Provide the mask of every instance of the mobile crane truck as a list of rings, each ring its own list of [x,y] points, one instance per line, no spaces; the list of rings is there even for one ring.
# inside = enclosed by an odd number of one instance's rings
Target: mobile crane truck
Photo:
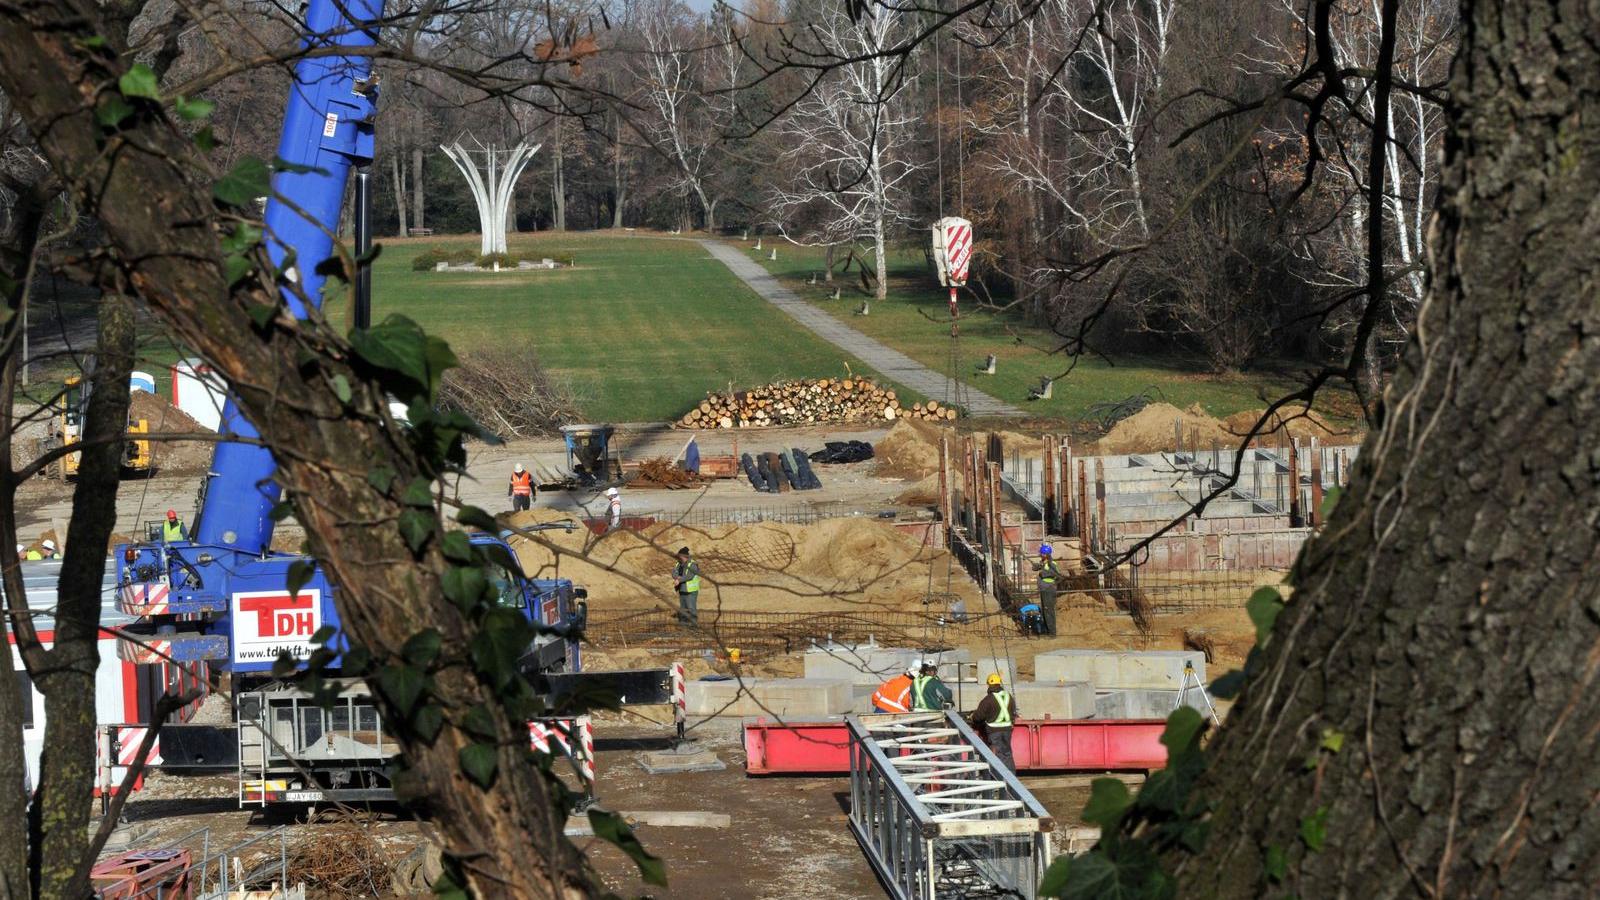
[[[163,725],[159,737],[162,767],[237,769],[241,804],[384,800],[393,798],[384,763],[399,749],[384,733],[377,708],[362,679],[339,676],[337,657],[328,674],[341,691],[332,706],[319,706],[289,679],[272,674],[280,654],[303,662],[314,650],[313,635],[326,626],[339,626],[338,589],[319,570],[292,596],[288,586],[290,568],[303,558],[269,550],[278,495],[271,452],[257,444],[218,442],[189,540],[125,545],[117,552],[117,607],[137,621],[122,628],[117,654],[130,663],[209,661],[214,669],[230,672],[236,721],[233,726]],[[373,110],[378,93],[369,58],[358,51],[374,44],[384,0],[311,0],[304,11],[308,54],[297,63],[278,152],[281,160],[264,213],[270,251],[279,266],[293,252],[301,293],[283,292],[290,311],[303,319],[307,313],[301,298],[320,299],[323,279],[312,263],[330,257],[348,174],[373,159]],[[673,697],[671,668],[583,673],[578,641],[569,635],[581,628],[586,609],[583,591],[566,580],[528,580],[522,571],[496,571],[502,602],[556,633],[542,633],[523,655],[523,671],[551,697],[605,692],[631,703],[666,703]],[[230,396],[223,412],[222,432],[248,439],[259,435]],[[370,239],[364,171],[357,176],[357,247]],[[498,544],[517,559],[500,535],[474,534],[473,544]],[[126,758],[125,748],[111,747],[110,759]]]

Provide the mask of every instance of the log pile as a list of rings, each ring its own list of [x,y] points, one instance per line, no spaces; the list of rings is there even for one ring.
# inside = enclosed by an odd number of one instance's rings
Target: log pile
[[[891,421],[902,418],[932,421],[957,419],[956,409],[933,400],[902,407],[895,391],[861,378],[799,380],[769,384],[745,391],[708,393],[707,398],[677,421],[680,427],[706,429],[754,428],[787,425],[828,424],[873,421]]]

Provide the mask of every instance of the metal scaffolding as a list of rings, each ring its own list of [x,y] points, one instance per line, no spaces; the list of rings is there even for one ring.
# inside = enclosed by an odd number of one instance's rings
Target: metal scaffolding
[[[945,900],[987,897],[1033,898],[1051,856],[1049,833],[1054,826],[1049,814],[954,711],[848,717],[851,784],[850,826],[883,882],[897,900]]]

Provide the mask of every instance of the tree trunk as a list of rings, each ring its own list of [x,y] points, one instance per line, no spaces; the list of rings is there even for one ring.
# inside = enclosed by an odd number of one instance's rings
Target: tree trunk
[[[883,217],[879,215],[874,222],[874,236],[875,270],[877,281],[875,292],[876,299],[885,301],[887,292],[885,230]]]
[[[336,600],[348,638],[369,648],[376,666],[397,665],[406,642],[428,627],[439,631],[444,649],[430,689],[446,719],[433,740],[422,739],[374,678],[373,694],[404,753],[398,787],[407,799],[425,806],[477,896],[528,898],[593,896],[597,889],[580,852],[563,836],[564,812],[552,803],[554,777],[528,760],[526,723],[512,717],[466,654],[478,626],[446,599],[441,582],[448,565],[440,546],[438,510],[415,551],[394,524],[406,509],[404,485],[433,477],[411,439],[384,426],[385,395],[369,368],[357,370],[354,351],[337,329],[318,321],[292,321],[284,313],[271,276],[251,276],[231,287],[223,269],[220,239],[225,217],[212,198],[213,176],[189,135],[152,104],[108,136],[87,102],[120,76],[131,57],[125,47],[101,48],[98,38],[110,30],[97,19],[100,7],[33,3],[0,7],[0,87],[34,136],[40,151],[100,228],[103,277],[134,287],[182,343],[200,354],[235,391],[242,409],[275,452],[280,482],[320,564],[337,587]],[[488,711],[497,772],[487,788],[469,780],[458,757],[477,740],[460,719],[469,710]],[[103,562],[104,535],[69,545]],[[72,785],[86,811],[89,794],[87,781]],[[92,740],[70,751],[92,759]],[[395,473],[393,480],[367,478],[381,469]],[[252,315],[263,307],[278,311],[263,320]],[[61,889],[51,896],[84,896]]]
[[[552,138],[552,212],[553,216],[552,229],[558,231],[566,231],[566,194],[564,176],[564,164],[561,120],[557,118],[554,123]]]
[[[397,216],[397,236],[402,238],[408,236],[406,197],[403,166],[401,154],[397,153],[391,157],[391,168],[392,172]]]
[[[836,244],[830,243],[826,245],[825,256],[825,263],[824,282],[832,284],[834,278],[834,265],[836,249]]]
[[[1600,538],[1593,521],[1600,499],[1600,298],[1600,221],[1593,209],[1600,159],[1600,10],[1581,0],[1468,0],[1453,78],[1439,217],[1432,237],[1433,292],[1390,394],[1382,429],[1367,438],[1352,484],[1320,536],[1307,546],[1294,572],[1295,593],[1277,622],[1258,668],[1212,747],[1198,797],[1215,805],[1204,855],[1168,858],[1188,896],[1255,897],[1269,892],[1263,861],[1269,846],[1287,853],[1287,871],[1272,896],[1588,897],[1600,881],[1600,768],[1595,765],[1600,713]],[[1314,853],[1302,836],[1302,822],[1326,808],[1326,844]],[[1346,737],[1339,752],[1318,751],[1319,737],[1331,729]]]
[[[424,209],[424,155],[420,145],[412,149],[411,175],[413,191],[413,201],[411,209],[412,227],[419,230],[425,228]]]
[[[81,897],[89,894],[88,821],[95,775],[96,737],[95,677],[99,659],[98,634],[106,547],[114,524],[129,405],[129,376],[134,360],[135,334],[132,304],[127,298],[108,293],[100,302],[97,355],[84,420],[80,457],[55,611],[55,640],[46,665],[31,674],[44,699],[46,720],[39,769],[39,787],[30,817],[37,897]]]

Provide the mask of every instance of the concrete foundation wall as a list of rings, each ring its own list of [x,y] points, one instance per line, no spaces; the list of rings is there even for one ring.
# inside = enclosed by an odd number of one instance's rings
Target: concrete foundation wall
[[[1206,678],[1204,654],[1196,651],[1106,651],[1069,649],[1040,653],[1035,658],[1035,681],[1043,683],[1089,682],[1099,691],[1113,688],[1175,690],[1182,687],[1186,663],[1191,663],[1203,684]]]
[[[1095,717],[1101,719],[1166,719],[1176,708],[1179,694],[1177,690],[1122,689],[1098,692],[1095,698]],[[1204,699],[1200,691],[1192,688],[1182,696],[1185,704],[1203,713],[1207,712]]]
[[[693,716],[775,716],[795,720],[840,715],[850,711],[853,698],[851,683],[847,680],[815,678],[785,679],[747,679],[741,681],[690,681],[687,685],[687,714]]]
[[[1022,682],[1011,687],[1021,716],[1030,719],[1080,719],[1094,717],[1097,711],[1095,692],[1090,684],[1083,682],[1064,684],[1029,682]]]

